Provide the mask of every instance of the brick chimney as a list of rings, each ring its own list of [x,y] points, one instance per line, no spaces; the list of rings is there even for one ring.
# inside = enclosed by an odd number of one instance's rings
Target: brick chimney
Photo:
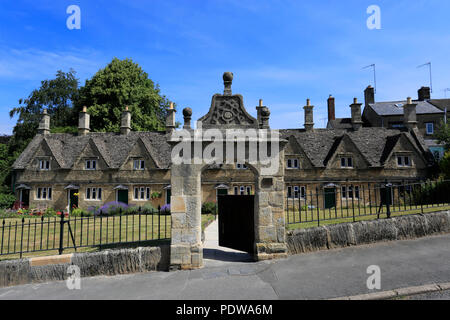
[[[43,134],[45,135],[50,134],[50,115],[48,115],[47,109],[44,109],[43,112],[42,117],[39,124],[38,128],[38,132],[39,134]]]
[[[166,123],[166,133],[170,133],[174,130],[175,130],[176,125],[175,120],[175,115],[176,111],[174,108],[173,102],[171,102],[170,105],[169,109],[167,110]]]
[[[81,112],[79,113],[79,117],[78,134],[81,135],[85,135],[90,132],[90,116],[87,112],[87,107],[85,106],[83,106],[83,108]]]
[[[365,102],[365,106],[367,106],[370,104],[376,103],[375,102],[375,91],[374,89],[370,84],[364,91]]]
[[[126,106],[124,111],[122,113],[121,120],[121,124],[120,131],[122,135],[126,135],[130,133],[131,131],[131,113],[128,108],[128,106]]]
[[[357,98],[354,98],[353,104],[350,105],[351,109],[351,122],[354,130],[358,130],[362,125],[363,124],[361,114],[361,106],[362,104],[358,102]]]
[[[335,98],[330,95],[327,101],[328,107],[328,121],[334,120],[336,119],[335,114]]]
[[[404,125],[410,130],[411,130],[417,127],[417,121],[416,108],[417,104],[413,104],[412,101],[411,97],[407,97],[407,103],[403,106],[404,112]]]
[[[311,131],[314,129],[313,114],[313,110],[314,106],[310,105],[310,99],[307,99],[306,106],[304,106],[304,120],[305,118],[304,124],[306,131]]]
[[[431,98],[431,96],[430,87],[421,87],[418,91],[418,100],[421,101],[430,100]]]

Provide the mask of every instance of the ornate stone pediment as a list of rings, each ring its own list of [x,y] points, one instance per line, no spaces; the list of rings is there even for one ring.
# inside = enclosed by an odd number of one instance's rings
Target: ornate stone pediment
[[[224,95],[216,94],[212,97],[212,101],[210,109],[208,113],[197,121],[202,122],[202,128],[241,128],[239,127],[247,128],[249,127],[254,128],[258,128],[258,123],[256,119],[247,113],[244,106],[242,95],[232,95],[231,90],[231,85],[233,77],[232,73],[226,72],[223,77],[225,86]]]

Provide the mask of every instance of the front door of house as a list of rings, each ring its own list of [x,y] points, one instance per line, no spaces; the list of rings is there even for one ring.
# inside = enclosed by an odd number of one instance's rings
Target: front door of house
[[[124,203],[128,205],[128,190],[118,190],[117,193],[117,201],[120,202]]]
[[[30,190],[25,189],[21,189],[20,192],[21,193],[20,197],[21,207],[28,208],[29,206],[29,198]]]
[[[72,189],[70,190],[69,191],[69,212],[73,212],[71,211],[75,208],[79,208],[78,207],[79,189]]]
[[[334,188],[325,188],[324,191],[324,205],[325,209],[330,209],[336,207],[336,189]]]
[[[254,230],[254,205],[255,195],[246,195],[242,196],[238,195],[218,195],[219,231],[219,246],[221,246],[250,253],[254,252],[255,235]]]

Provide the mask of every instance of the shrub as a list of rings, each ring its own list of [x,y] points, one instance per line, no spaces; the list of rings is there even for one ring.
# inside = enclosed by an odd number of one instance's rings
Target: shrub
[[[161,214],[170,214],[170,204],[166,204],[164,205],[160,209]]]
[[[44,213],[43,216],[46,217],[53,217],[57,215],[56,209],[55,211],[53,208],[47,208]]]
[[[12,208],[16,200],[16,197],[12,194],[4,193],[0,193],[0,208],[4,209],[8,208]]]
[[[119,215],[117,214],[123,213],[128,209],[128,205],[122,202],[114,201],[105,204],[98,209],[94,214],[97,215],[101,214],[104,215]]]
[[[89,212],[79,208],[75,208],[77,209],[73,209],[70,215],[71,216],[75,217],[88,216],[92,215],[93,214]]]
[[[147,214],[152,214],[158,212],[156,211],[158,210],[149,203],[144,204],[146,205],[140,206],[129,206],[127,210],[126,208],[125,214],[130,214],[128,215],[135,214],[140,214],[138,213]]]
[[[202,214],[216,214],[217,212],[217,207],[216,203],[212,202],[204,202],[202,206]]]

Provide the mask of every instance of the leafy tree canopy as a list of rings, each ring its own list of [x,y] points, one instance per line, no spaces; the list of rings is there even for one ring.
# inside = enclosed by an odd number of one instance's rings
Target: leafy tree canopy
[[[19,106],[14,108],[10,112],[10,118],[18,114],[18,119],[13,131],[13,136],[9,142],[9,152],[13,153],[18,151],[21,152],[36,134],[43,109],[46,108],[51,117],[51,126],[56,127],[75,126],[77,123],[77,119],[74,115],[72,103],[77,97],[78,93],[78,81],[75,71],[71,69],[69,72],[57,71],[55,79],[41,81],[41,87],[32,91],[28,98],[19,100]]]
[[[447,122],[447,124],[441,122],[441,124],[439,130],[436,132],[435,137],[437,139],[439,143],[441,143],[445,144],[445,148],[448,152],[450,149],[450,126]]]
[[[91,121],[90,127],[92,131],[113,132],[119,131],[121,115],[127,105],[132,114],[131,130],[142,131],[163,130],[165,126],[165,120],[166,110],[170,102],[164,95],[161,95],[159,87],[149,78],[147,73],[143,71],[141,67],[130,59],[121,60],[114,58],[105,68],[100,70],[89,80],[87,80],[85,86],[80,89],[79,99],[76,103],[77,110],[80,111],[83,106],[87,106]]]

